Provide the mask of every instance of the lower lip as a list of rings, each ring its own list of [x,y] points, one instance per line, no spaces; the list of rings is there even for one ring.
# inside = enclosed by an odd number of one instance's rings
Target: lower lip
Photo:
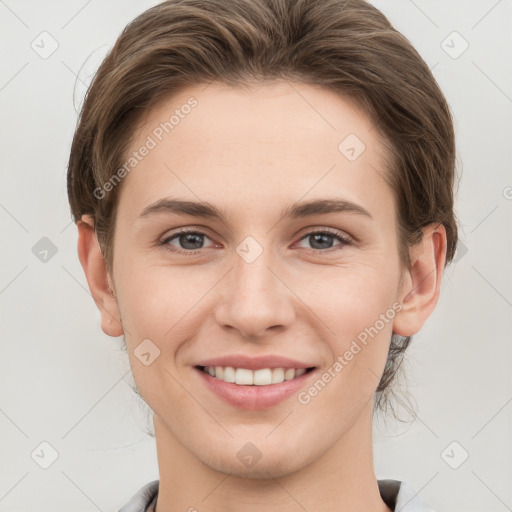
[[[277,384],[272,384],[263,386],[255,385],[239,385],[232,383],[228,383],[220,379],[213,377],[207,373],[197,368],[194,369],[200,373],[203,380],[209,389],[219,397],[233,406],[238,408],[250,410],[266,409],[275,406],[300,390],[315,371],[314,369],[296,378]]]

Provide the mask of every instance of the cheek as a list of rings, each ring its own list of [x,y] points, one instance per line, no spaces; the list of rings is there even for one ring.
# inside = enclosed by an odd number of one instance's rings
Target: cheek
[[[391,267],[384,271],[385,266],[377,263],[370,263],[359,262],[356,264],[320,269],[309,272],[308,280],[302,283],[297,280],[294,289],[309,307],[313,309],[318,315],[336,335],[337,339],[344,340],[356,336],[365,329],[375,324],[381,314],[385,314],[391,307],[396,298],[396,292],[399,276]]]
[[[212,287],[215,281],[204,272],[199,272],[195,269],[148,266],[131,264],[119,267],[119,304],[124,325],[129,333],[127,337],[147,337],[163,342],[187,324],[188,315],[192,316],[200,307],[200,300]]]
[[[395,314],[395,291],[399,276],[379,271],[375,268],[361,267],[357,272],[352,269],[342,270],[324,281],[323,289],[313,288],[308,292],[308,299],[323,323],[329,327],[333,362],[339,362],[338,371],[331,372],[342,378],[333,379],[338,382],[343,381],[343,393],[347,392],[362,395],[371,395],[377,386],[387,358]]]
[[[398,271],[394,272],[389,260],[380,254],[361,256],[357,255],[338,265],[333,263],[321,265],[304,262],[286,267],[284,263],[278,272],[280,278],[287,286],[275,287],[282,292],[282,300],[290,301],[296,314],[296,321],[322,331],[327,337],[334,340],[331,344],[331,352],[336,355],[344,353],[352,341],[373,327],[381,314],[385,313],[392,305],[398,278]],[[226,284],[219,281],[229,267],[215,264],[163,266],[161,260],[157,265],[131,255],[115,262],[119,306],[128,344],[133,348],[144,339],[149,338],[160,346],[167,346],[173,340],[184,340],[192,338],[206,315],[213,315],[216,304],[216,296]],[[385,323],[384,338],[392,325]],[[237,296],[230,291],[229,297]]]

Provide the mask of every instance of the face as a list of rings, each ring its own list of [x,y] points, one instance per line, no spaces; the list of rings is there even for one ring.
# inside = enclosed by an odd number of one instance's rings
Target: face
[[[215,84],[188,89],[152,109],[135,135],[127,159],[136,151],[144,155],[123,180],[117,212],[112,279],[134,378],[143,397],[154,412],[159,436],[180,444],[193,456],[215,470],[257,478],[270,470],[273,475],[287,474],[314,463],[349,437],[366,436],[374,394],[384,367],[402,292],[393,191],[385,180],[385,149],[374,126],[358,108],[334,93],[304,85],[277,82],[257,88],[241,89]],[[241,463],[245,453],[263,457],[256,465]],[[164,124],[178,108],[172,128]]]

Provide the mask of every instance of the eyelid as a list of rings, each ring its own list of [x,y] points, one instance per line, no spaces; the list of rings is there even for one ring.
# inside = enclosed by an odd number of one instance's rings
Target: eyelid
[[[178,235],[189,233],[195,233],[199,234],[204,235],[211,239],[212,238],[209,233],[209,229],[203,226],[186,226],[184,227],[178,227],[171,230],[166,231],[165,234],[159,237],[159,243],[166,243],[170,239]]]
[[[332,228],[324,226],[315,226],[317,227],[308,228],[308,230],[300,236],[299,240],[310,234],[319,233],[326,233],[337,237],[351,243],[355,243],[356,239],[344,231],[340,230],[341,229]]]
[[[356,240],[347,233],[337,229],[327,227],[316,227],[310,228],[299,236],[296,244],[300,243],[304,239],[310,235],[315,234],[326,234],[338,239],[339,243],[330,248],[325,249],[303,248],[303,250],[315,255],[329,254],[342,249],[343,247],[356,245]]]
[[[309,234],[318,233],[323,233],[323,232],[345,239],[345,241],[355,243],[356,239],[347,233],[337,229],[324,226],[309,227],[308,230],[300,235],[298,239],[299,241]],[[208,233],[208,229],[202,226],[194,227],[187,226],[182,228],[176,228],[177,231],[175,231],[169,234],[168,232],[160,238],[160,243],[166,243],[170,239],[179,234],[194,233],[204,235],[211,239],[212,237]]]
[[[324,226],[313,227],[309,227],[307,231],[299,235],[294,245],[300,242],[308,236],[314,234],[328,234],[338,239],[340,243],[331,248],[324,249],[302,248],[310,253],[319,254],[340,250],[335,248],[356,244],[356,240],[350,235],[340,230]],[[190,233],[195,234],[209,238],[212,242],[217,243],[209,236],[207,228],[203,227],[186,226],[181,228],[175,228],[178,230],[164,236],[157,244],[163,246],[167,250],[173,253],[177,254],[194,255],[209,247],[192,250],[187,250],[179,248],[169,248],[171,239],[179,239],[180,235]]]

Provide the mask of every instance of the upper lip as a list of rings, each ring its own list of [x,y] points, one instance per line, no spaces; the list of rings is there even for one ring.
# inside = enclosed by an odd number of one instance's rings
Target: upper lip
[[[195,366],[201,366],[216,367],[214,366],[227,367],[242,368],[254,370],[266,368],[293,368],[298,369],[303,368],[305,369],[314,367],[315,365],[308,363],[304,363],[287,357],[274,355],[266,355],[254,357],[250,357],[245,355],[227,355],[199,361]]]

